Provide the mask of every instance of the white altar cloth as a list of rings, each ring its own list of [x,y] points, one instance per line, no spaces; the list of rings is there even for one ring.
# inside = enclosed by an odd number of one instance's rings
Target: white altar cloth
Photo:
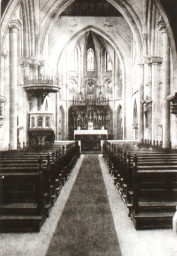
[[[108,131],[106,130],[74,130],[74,139],[76,135],[106,135],[107,136],[108,135]]]

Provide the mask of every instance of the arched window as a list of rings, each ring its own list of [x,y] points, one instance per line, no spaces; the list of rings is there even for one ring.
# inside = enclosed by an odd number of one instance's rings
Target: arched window
[[[92,48],[89,48],[87,52],[87,71],[94,71],[94,52]]]

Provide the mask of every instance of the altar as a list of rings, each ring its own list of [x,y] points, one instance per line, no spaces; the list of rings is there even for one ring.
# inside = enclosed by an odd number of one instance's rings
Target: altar
[[[100,152],[102,147],[102,141],[108,138],[108,131],[106,130],[74,130],[74,139],[77,140],[81,141],[81,151],[84,152],[89,151],[93,151]]]

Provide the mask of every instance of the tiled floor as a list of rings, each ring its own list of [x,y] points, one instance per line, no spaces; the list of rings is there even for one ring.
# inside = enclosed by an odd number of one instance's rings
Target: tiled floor
[[[117,191],[109,174],[106,166],[101,155],[100,154],[99,158],[106,187],[109,201],[118,238],[121,246],[122,256],[177,256],[177,237],[172,230],[139,231],[136,231],[131,221],[128,217],[125,207],[119,196]],[[64,207],[76,178],[84,156],[82,155],[73,171],[69,180],[64,186],[58,199],[55,204],[55,206],[52,210],[49,217],[41,229],[40,233],[14,234],[0,234],[0,256],[44,256],[47,250],[50,241],[55,230],[55,228],[64,208]]]

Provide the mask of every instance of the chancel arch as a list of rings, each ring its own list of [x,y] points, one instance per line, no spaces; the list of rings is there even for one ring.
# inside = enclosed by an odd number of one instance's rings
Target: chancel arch
[[[13,138],[12,148],[17,146],[17,126],[15,122],[17,115],[21,117],[20,110],[22,105],[26,116],[33,118],[36,110],[40,120],[41,110],[45,99],[49,94],[52,104],[50,109],[41,115],[51,115],[52,125],[51,130],[52,134],[57,131],[55,118],[59,116],[59,106],[63,104],[65,110],[66,138],[69,132],[68,123],[68,112],[73,103],[73,98],[77,99],[82,94],[84,98],[88,92],[94,90],[94,97],[109,98],[109,107],[116,113],[120,101],[123,107],[124,139],[131,139],[135,127],[132,121],[134,106],[133,99],[137,98],[138,128],[138,139],[158,140],[157,128],[159,120],[163,130],[162,144],[165,148],[170,146],[169,140],[173,140],[171,144],[174,148],[177,143],[175,132],[175,118],[171,118],[170,109],[170,96],[175,94],[177,73],[175,41],[176,35],[168,20],[163,0],[141,1],[105,0],[99,0],[105,8],[99,10],[92,8],[85,9],[83,14],[79,16],[82,9],[73,8],[80,5],[79,0],[71,1],[46,1],[36,2],[11,0],[3,13],[2,20],[2,70],[9,70],[8,74],[1,71],[1,91],[2,96],[1,105],[3,110],[7,110],[2,120],[2,134],[9,129],[9,134],[3,147],[8,148],[11,138]],[[27,144],[31,127],[25,119],[22,124],[24,131],[23,140]],[[92,67],[87,70],[86,54],[88,50],[92,51]],[[113,113],[113,129],[112,136],[116,138],[116,117]],[[45,88],[37,89],[36,84],[42,80],[45,81]],[[46,87],[46,83],[59,86],[57,87]],[[94,81],[94,86],[86,84],[90,80]],[[162,89],[159,97],[157,92],[160,85]],[[5,84],[10,89],[6,91],[2,88]],[[41,129],[50,122],[43,122]],[[86,0],[82,0],[83,6],[87,6]],[[97,3],[87,3],[95,7]],[[4,100],[9,99],[9,95],[14,95],[11,100]],[[8,124],[8,116],[12,117]],[[109,15],[104,15],[108,9]],[[18,101],[19,107],[15,107]],[[38,108],[34,102],[38,102]],[[14,61],[14,65],[9,64]],[[14,88],[17,93],[13,93]],[[13,131],[10,127],[14,127]]]
[[[113,7],[117,10],[117,15],[119,16],[121,15],[125,17],[125,18],[132,30],[136,39],[136,41],[140,54],[142,51],[142,47],[141,28],[141,24],[140,20],[138,16],[133,9],[129,4],[124,2],[123,0],[111,1],[104,0],[103,2],[108,2]],[[63,11],[64,13],[66,8],[73,5],[75,1],[71,0],[68,0],[67,3],[64,1],[59,2],[61,3],[54,2],[56,3],[51,6],[50,5],[51,11],[51,13],[47,13],[47,15],[43,18],[42,22],[43,28],[42,34],[40,42],[40,48],[42,52],[44,41],[45,41],[45,37],[53,26],[59,15],[61,16]],[[89,13],[90,17],[93,13]],[[52,16],[53,14],[53,18],[51,18]]]
[[[113,117],[110,118],[110,108],[112,108],[116,99],[124,96],[117,91],[122,91],[122,84],[118,84],[118,80],[122,81],[123,69],[120,73],[120,66],[116,62],[121,62],[121,60],[115,49],[110,44],[110,43],[99,34],[92,28],[86,28],[86,30],[81,32],[80,37],[72,38],[75,44],[71,41],[65,48],[58,61],[58,69],[61,87],[61,94],[63,99],[66,98],[66,106],[68,109],[68,130],[69,138],[72,138],[71,119],[74,120],[74,115],[78,115],[79,107],[83,109],[85,104],[86,110],[78,116],[78,121],[82,117],[84,120],[88,113],[88,106],[92,107],[92,117],[87,116],[87,118],[96,120],[97,125],[94,120],[93,128],[98,129],[106,128],[110,122],[109,126],[110,138],[114,137],[113,127],[115,121]],[[77,58],[76,62],[80,67],[79,73],[71,73],[69,70],[70,61],[68,57],[73,55],[75,49],[80,49],[80,54],[74,56]],[[88,129],[88,122],[80,125],[75,121],[73,120],[75,129]],[[93,69],[88,68],[88,51],[90,51],[92,59],[92,63],[91,64]],[[78,108],[75,114],[71,113],[74,105],[74,109]],[[73,81],[76,81],[77,86],[74,86]],[[107,70],[107,65],[109,62],[109,70]],[[69,55],[65,52],[71,52]],[[112,65],[115,61],[116,65]],[[73,86],[73,92],[71,89]],[[103,112],[101,109],[103,106]],[[119,87],[119,90],[116,88]]]

